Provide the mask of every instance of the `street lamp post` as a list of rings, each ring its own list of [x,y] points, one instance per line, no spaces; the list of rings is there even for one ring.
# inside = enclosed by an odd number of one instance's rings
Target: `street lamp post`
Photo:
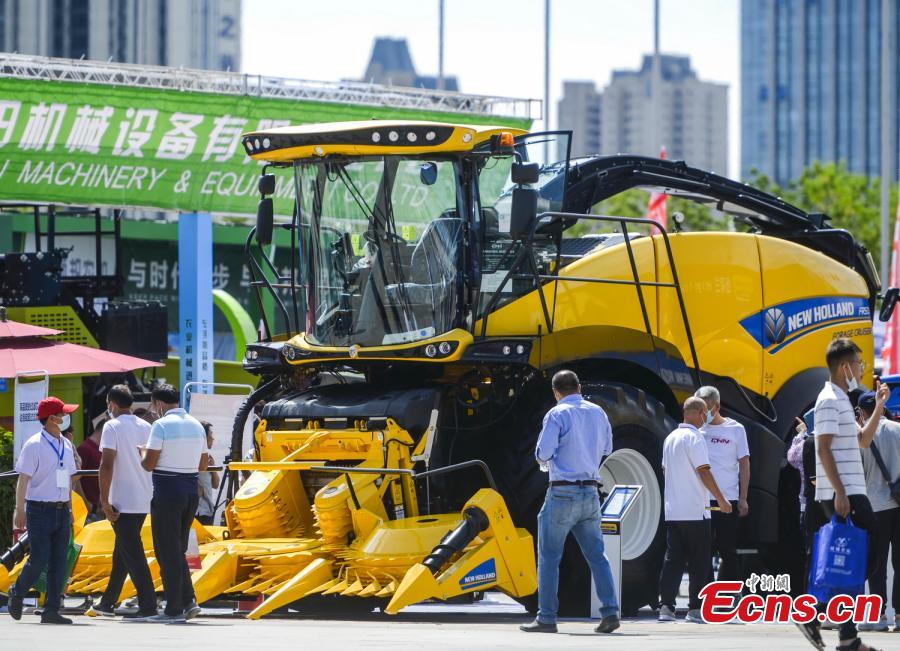
[[[551,113],[550,108],[550,14],[551,0],[545,0],[544,33],[544,97],[543,116],[544,130],[548,132],[551,128],[550,123],[550,117]],[[544,164],[550,164],[550,143],[548,139],[545,139],[544,146]]]

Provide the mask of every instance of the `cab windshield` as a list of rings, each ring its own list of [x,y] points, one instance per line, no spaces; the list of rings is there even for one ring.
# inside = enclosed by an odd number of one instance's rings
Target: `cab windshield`
[[[360,345],[371,346],[396,344],[429,338],[452,329],[457,324],[460,287],[457,271],[462,248],[463,226],[458,211],[457,163],[453,160],[415,159],[387,156],[296,163],[294,170],[299,212],[301,273],[305,276],[307,310],[306,337],[313,345],[336,346]]]

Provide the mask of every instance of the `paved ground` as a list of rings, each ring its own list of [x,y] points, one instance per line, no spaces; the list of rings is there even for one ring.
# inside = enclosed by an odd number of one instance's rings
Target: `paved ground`
[[[364,648],[427,651],[464,649],[470,651],[486,649],[627,649],[631,651],[664,651],[684,649],[735,650],[760,649],[796,650],[813,649],[793,626],[767,625],[697,625],[684,623],[658,624],[648,611],[644,617],[624,621],[621,629],[612,635],[594,635],[594,623],[587,620],[562,621],[559,635],[521,633],[516,627],[528,619],[519,607],[500,598],[472,606],[419,606],[393,618],[378,613],[354,619],[273,617],[258,621],[228,616],[221,611],[205,611],[201,617],[185,625],[161,625],[76,617],[73,627],[41,626],[35,616],[27,614],[18,623],[6,614],[0,614],[0,647],[3,651],[40,650],[89,651],[197,648],[273,651],[277,649],[310,648],[327,650]],[[900,633],[869,634],[868,639],[880,648],[900,648]],[[836,632],[828,631],[825,637],[829,647],[837,643]]]
[[[391,619],[373,616],[362,621],[315,619],[268,619],[261,621],[215,617],[199,618],[186,625],[166,625],[144,624],[79,617],[72,627],[41,626],[33,616],[26,616],[19,623],[0,615],[0,648],[10,651],[56,649],[69,651],[92,650],[203,648],[269,650],[289,648],[350,649],[464,649],[468,651],[486,649],[625,649],[645,651],[687,649],[751,649],[808,650],[812,648],[793,626],[705,626],[682,623],[658,624],[652,620],[628,621],[615,634],[600,636],[593,633],[593,623],[586,621],[569,621],[561,623],[559,635],[525,634],[516,629],[526,619],[521,616],[458,614],[414,614]],[[873,633],[872,641],[887,647],[882,638],[892,634],[881,634],[876,641]],[[894,640],[900,645],[898,634]]]

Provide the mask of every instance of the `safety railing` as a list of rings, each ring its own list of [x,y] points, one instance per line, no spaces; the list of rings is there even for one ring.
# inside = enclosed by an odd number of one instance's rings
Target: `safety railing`
[[[551,313],[544,290],[545,282],[556,281],[620,285],[631,285],[635,287],[645,330],[655,350],[655,339],[642,287],[670,288],[675,290],[682,320],[693,364],[692,375],[696,385],[700,385],[700,367],[668,234],[665,228],[654,220],[616,216],[554,212],[541,213],[526,237],[514,240],[522,243],[513,262],[483,310],[481,321],[481,337],[485,337],[490,314],[502,297],[504,287],[514,279],[534,280],[541,305],[547,333],[553,333],[556,312]],[[628,256],[632,279],[596,278],[568,276],[540,273],[533,249],[533,243],[539,228],[548,226],[558,220],[584,220],[619,224]],[[628,228],[628,224],[643,225],[658,231],[664,246],[672,276],[672,282],[651,281],[641,280]],[[558,250],[555,269],[560,269],[560,254]],[[528,272],[523,273],[527,265]]]

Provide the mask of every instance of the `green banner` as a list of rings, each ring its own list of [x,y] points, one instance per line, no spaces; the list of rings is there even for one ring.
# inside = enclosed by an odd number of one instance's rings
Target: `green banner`
[[[238,143],[241,132],[295,124],[381,118],[433,120],[466,123],[490,123],[529,128],[530,120],[444,113],[347,104],[328,103],[78,83],[0,78],[0,199],[42,202],[157,208],[167,210],[249,214],[256,212],[258,165],[247,157]],[[289,214],[293,195],[290,174],[277,175],[276,211]]]

